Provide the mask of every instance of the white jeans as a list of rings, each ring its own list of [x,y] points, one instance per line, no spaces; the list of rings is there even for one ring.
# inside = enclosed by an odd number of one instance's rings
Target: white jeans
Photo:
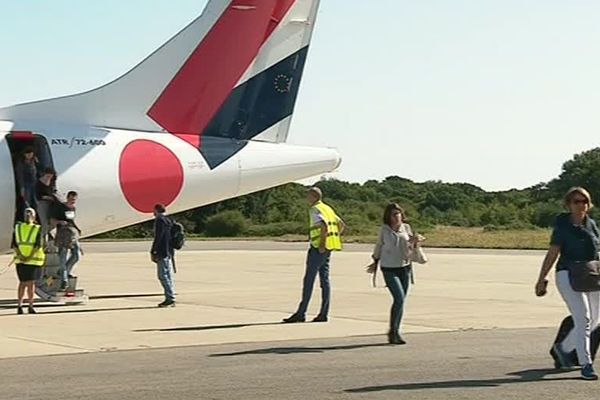
[[[591,364],[592,362],[590,347],[590,333],[595,329],[599,322],[600,318],[600,291],[590,292],[577,292],[573,290],[570,284],[568,271],[558,271],[556,275],[556,282],[558,289],[566,304],[570,312],[574,322],[574,327],[561,344],[562,351],[569,353],[576,350],[580,365]]]

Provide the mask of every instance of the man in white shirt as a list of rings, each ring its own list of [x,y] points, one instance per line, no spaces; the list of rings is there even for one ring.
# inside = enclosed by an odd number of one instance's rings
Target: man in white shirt
[[[291,323],[304,322],[306,313],[313,289],[315,280],[318,273],[322,294],[322,301],[319,314],[314,318],[312,322],[326,322],[328,317],[330,298],[329,264],[331,251],[341,250],[341,234],[346,226],[330,206],[322,202],[322,191],[316,187],[312,187],[307,194],[307,199],[310,206],[309,214],[310,222],[309,230],[310,238],[310,247],[307,254],[305,275],[303,281],[302,299],[296,312],[282,322]]]

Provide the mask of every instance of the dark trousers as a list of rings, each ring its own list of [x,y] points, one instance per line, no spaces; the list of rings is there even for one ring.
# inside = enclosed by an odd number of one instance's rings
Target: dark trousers
[[[411,279],[412,267],[408,266],[407,267],[397,268],[381,268],[387,287],[393,298],[393,302],[390,315],[390,332],[400,333],[400,326],[403,314],[404,304],[407,297]]]
[[[331,252],[327,251],[321,254],[315,247],[311,246],[307,254],[305,275],[303,281],[303,286],[302,299],[300,303],[296,314],[304,318],[306,313],[311,297],[317,273],[319,276],[322,297],[321,308],[319,314],[324,317],[328,316],[330,301],[330,295],[329,264]]]

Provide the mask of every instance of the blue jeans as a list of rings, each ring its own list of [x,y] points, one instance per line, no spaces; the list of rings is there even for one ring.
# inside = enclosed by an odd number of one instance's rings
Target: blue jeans
[[[165,258],[159,258],[157,262],[157,275],[160,282],[164,290],[165,300],[168,301],[174,301],[175,299],[173,277],[173,273],[172,260],[170,256]]]
[[[76,264],[79,260],[80,254],[80,249],[79,244],[76,240],[71,249],[61,248],[59,250],[60,274],[61,278],[63,282],[68,282],[68,277]],[[67,259],[67,256],[70,251],[70,255]]]
[[[302,298],[296,314],[304,318],[310,301],[317,273],[319,276],[320,284],[322,295],[322,301],[319,316],[328,317],[330,302],[330,297],[329,264],[331,252],[320,253],[315,247],[311,246],[307,254],[305,275],[303,281],[303,287]]]
[[[393,303],[391,308],[390,323],[390,331],[396,333],[400,333],[400,326],[403,314],[404,303],[408,294],[412,271],[412,267],[404,267],[400,268],[381,268],[385,282],[393,298]]]

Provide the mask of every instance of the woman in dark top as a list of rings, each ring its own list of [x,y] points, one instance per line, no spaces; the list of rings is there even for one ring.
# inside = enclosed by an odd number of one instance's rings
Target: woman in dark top
[[[590,350],[590,333],[597,326],[600,319],[600,291],[580,292],[574,291],[570,284],[568,267],[569,263],[577,261],[590,261],[598,259],[599,235],[596,223],[588,214],[592,206],[591,196],[587,190],[581,187],[573,187],[565,194],[564,205],[570,212],[562,214],[557,217],[552,235],[549,249],[543,263],[535,289],[536,295],[543,296],[546,292],[547,282],[546,278],[557,259],[556,274],[556,285],[572,316],[575,328],[565,337],[563,341],[555,344],[551,351],[554,358],[563,366],[568,366],[568,353],[576,351],[579,364],[582,366],[581,374],[583,379],[592,380],[598,379],[592,365],[592,358]]]

